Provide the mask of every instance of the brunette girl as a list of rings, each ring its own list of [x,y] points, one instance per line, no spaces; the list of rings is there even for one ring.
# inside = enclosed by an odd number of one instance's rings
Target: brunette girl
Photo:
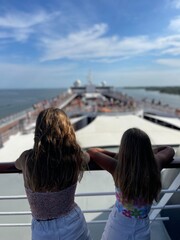
[[[164,165],[172,161],[174,154],[174,150],[170,147],[161,147],[153,150],[151,144],[150,140],[147,134],[141,130],[136,128],[129,129],[123,134],[118,154],[113,153],[102,149],[96,148],[89,149],[88,152],[92,160],[96,162],[99,166],[112,174],[115,184],[116,198],[116,202],[111,213],[110,214],[104,232],[102,236],[102,240],[127,240],[131,239],[136,240],[150,240],[150,235],[149,220],[148,216],[153,200],[156,200],[160,191],[161,187],[160,172]]]

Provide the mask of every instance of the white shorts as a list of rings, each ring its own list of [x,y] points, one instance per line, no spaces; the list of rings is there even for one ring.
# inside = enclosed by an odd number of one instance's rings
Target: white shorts
[[[70,213],[57,219],[50,220],[48,221],[43,221],[32,219],[32,240],[91,240],[90,234],[83,214],[81,210],[77,205]]]
[[[114,206],[112,211],[109,216],[108,221],[105,227],[101,240],[150,240],[150,234],[149,219],[148,217],[143,219],[130,218],[123,215],[122,213],[118,212],[117,208]]]

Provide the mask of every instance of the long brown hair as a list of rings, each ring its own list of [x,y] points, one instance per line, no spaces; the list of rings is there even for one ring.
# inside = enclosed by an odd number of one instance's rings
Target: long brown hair
[[[65,188],[77,182],[78,178],[81,178],[83,172],[83,168],[82,151],[79,145],[76,140],[75,132],[71,124],[69,119],[63,110],[56,108],[49,108],[39,113],[36,123],[34,142],[34,146],[32,151],[27,160],[27,182],[32,191],[45,191],[60,190]]]
[[[160,173],[157,166],[152,149],[151,143],[149,138],[147,134],[141,130],[136,128],[129,129],[123,134],[120,146],[118,157],[118,161],[114,177],[116,186],[120,188],[123,194],[123,199],[128,201],[128,202],[140,197],[147,203],[152,203],[153,200],[156,199],[161,188]]]

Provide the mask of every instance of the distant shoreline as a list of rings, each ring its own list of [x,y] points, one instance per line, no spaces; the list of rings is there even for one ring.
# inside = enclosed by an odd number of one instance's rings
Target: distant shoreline
[[[149,87],[142,86],[140,87],[124,87],[124,89],[144,89],[148,91],[159,91],[160,93],[164,93],[171,94],[180,95],[180,86],[173,86],[157,87],[153,87],[155,86]]]

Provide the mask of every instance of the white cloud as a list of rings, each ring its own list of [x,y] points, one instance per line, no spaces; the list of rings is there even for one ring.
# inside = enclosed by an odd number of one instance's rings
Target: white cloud
[[[58,39],[42,38],[42,46],[45,50],[44,55],[42,58],[43,61],[59,59],[67,58],[68,59],[98,59],[110,57],[118,58],[131,56],[143,53],[145,51],[151,50],[153,48],[152,43],[148,40],[146,36],[140,36],[129,38],[120,39],[118,36],[112,36],[108,37],[104,36],[107,32],[108,26],[102,23],[103,24],[97,24],[87,30],[69,34],[67,37],[62,37]]]
[[[173,35],[152,39],[147,36],[141,36],[121,38],[117,36],[107,36],[108,25],[101,23],[102,24],[97,24],[86,30],[72,33],[64,37],[54,38],[41,38],[42,48],[44,51],[41,61],[48,61],[60,59],[83,60],[97,61],[108,62],[108,58],[111,62],[135,56],[140,56],[146,54],[150,52],[159,55],[168,53],[174,55],[179,55],[180,41],[180,34]]]
[[[176,16],[175,18],[171,20],[168,28],[173,31],[178,32],[180,32],[180,16]]]
[[[162,55],[167,54],[175,56],[176,54],[176,56],[180,55],[180,34],[175,34],[177,35],[174,35],[158,38],[155,43],[157,49],[161,49],[161,52],[160,50],[159,55]]]
[[[52,14],[48,14],[44,11],[41,10],[41,11],[35,13],[31,13],[17,12],[8,13],[5,15],[0,17],[0,27],[3,28],[9,28],[13,29],[20,28],[28,28],[45,22],[49,20],[52,16]]]
[[[4,36],[5,39],[12,39],[16,41],[25,41],[30,35],[31,34],[35,32],[35,28],[41,25],[45,24],[59,14],[58,12],[50,13],[45,13],[47,12],[40,10],[42,11],[31,13],[17,12],[12,12],[8,13],[3,16],[0,17],[0,36],[1,40]]]
[[[95,79],[97,79],[100,81],[104,80],[108,84],[119,87],[122,86],[122,87],[127,86],[175,86],[180,85],[180,80],[179,76],[180,74],[180,70],[167,70],[156,70],[152,69],[148,70],[142,69],[131,69],[127,70],[120,70],[122,71],[115,70],[117,71],[109,70],[108,71],[104,70],[99,72],[94,73]]]
[[[82,60],[94,62],[98,62],[111,63],[134,57],[148,55],[146,54],[162,55],[166,54],[180,56],[180,34],[172,35],[161,37],[152,38],[148,36],[142,36],[140,35],[132,37],[121,37],[117,35],[109,35],[108,30],[108,25],[104,23],[95,24],[88,27],[84,25],[80,27],[80,30],[64,34],[62,27],[64,23],[64,15],[59,12],[52,12],[48,13],[42,10],[38,11],[40,12],[28,13],[18,12],[8,13],[0,17],[0,41],[5,40],[9,43],[9,40],[18,41],[20,42],[27,41],[30,35],[34,34],[33,44],[39,47],[41,53],[41,61],[49,61],[62,59],[73,60]],[[171,20],[168,28],[178,33],[180,28],[180,16],[178,16]],[[69,19],[70,23],[73,19]],[[79,29],[78,27],[73,29]]]
[[[0,76],[3,76],[0,83],[0,88],[19,88],[17,87],[24,88],[32,87],[40,88],[49,87],[51,88],[60,86],[61,87],[67,87],[67,86],[72,84],[73,78],[74,77],[72,77],[76,70],[77,66],[75,64],[57,65],[53,66],[29,64],[28,64],[2,63],[1,61],[0,66]],[[71,74],[71,83],[69,83],[65,81],[66,77]]]
[[[157,58],[156,63],[170,67],[179,68],[180,68],[180,59],[167,58],[165,59],[161,58],[163,59],[158,59]]]
[[[168,2],[172,5],[171,6],[177,9],[180,9],[180,0],[170,0],[170,2]]]

